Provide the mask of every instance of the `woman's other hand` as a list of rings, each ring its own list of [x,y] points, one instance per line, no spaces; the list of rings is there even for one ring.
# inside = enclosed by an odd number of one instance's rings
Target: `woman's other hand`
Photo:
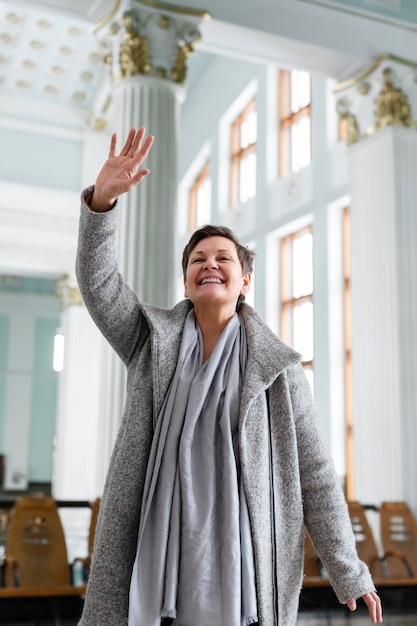
[[[382,608],[380,599],[376,592],[370,592],[361,596],[368,608],[369,613],[372,623],[383,623],[382,612]],[[356,599],[349,599],[346,604],[351,611],[356,611]]]
[[[91,210],[98,212],[103,212],[111,209],[118,197],[131,189],[141,181],[150,172],[147,168],[139,169],[148,155],[154,140],[152,134],[145,138],[146,130],[144,126],[138,129],[131,129],[124,145],[119,155],[116,155],[117,134],[113,133],[108,157],[98,175],[90,205]]]

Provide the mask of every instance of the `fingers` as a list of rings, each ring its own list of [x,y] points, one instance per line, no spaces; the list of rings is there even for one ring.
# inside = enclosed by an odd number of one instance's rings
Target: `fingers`
[[[141,155],[143,161],[146,157],[147,157],[152,146],[154,141],[154,136],[150,135],[146,139],[141,149]]]
[[[370,618],[373,623],[379,623],[383,622],[382,613],[382,607],[380,599],[376,592],[370,592],[361,596],[367,606]],[[357,605],[355,599],[350,599],[345,603],[351,611],[356,610]]]
[[[111,137],[111,140],[109,152],[109,158],[114,156],[116,147],[117,137],[116,133],[113,133]]]
[[[132,179],[132,183],[135,185],[139,183],[145,177],[150,173],[150,170],[148,169],[141,169],[143,170],[139,170]]]
[[[130,150],[131,150],[132,144],[134,140],[136,133],[136,131],[133,127],[129,132],[124,145],[121,151],[119,156],[126,156],[128,155]]]
[[[376,592],[372,592],[362,596],[368,608],[369,614],[373,623],[380,623],[383,621],[382,616],[382,607],[380,599]]]
[[[146,129],[142,126],[137,130],[135,135],[133,138],[132,145],[131,147],[133,152],[135,153],[140,150],[143,139],[145,135]]]
[[[126,141],[120,153],[119,157],[130,157],[136,161],[138,167],[145,159],[148,155],[151,147],[154,141],[154,137],[150,135],[143,141],[146,131],[146,127],[141,127],[138,129],[131,129],[128,134]],[[113,144],[113,136],[111,147],[114,151],[111,151],[110,156],[114,156],[115,146],[115,138]]]

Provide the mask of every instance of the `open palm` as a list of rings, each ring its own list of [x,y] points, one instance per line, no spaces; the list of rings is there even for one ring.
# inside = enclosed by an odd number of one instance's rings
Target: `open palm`
[[[140,169],[140,167],[148,155],[154,140],[152,134],[145,138],[146,130],[144,126],[138,129],[131,129],[120,154],[116,155],[116,147],[117,137],[116,133],[112,134],[108,157],[97,177],[91,205],[93,211],[107,211],[112,207],[118,196],[130,190],[142,180],[149,172],[148,168]]]

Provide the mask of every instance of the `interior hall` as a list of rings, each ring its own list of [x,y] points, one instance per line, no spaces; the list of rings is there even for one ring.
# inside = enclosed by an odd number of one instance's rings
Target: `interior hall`
[[[256,255],[252,284],[246,300],[283,341],[299,351],[314,397],[321,431],[349,505],[359,551],[370,533],[372,554],[361,552],[375,566],[389,625],[416,624],[417,542],[417,252],[417,7],[415,0],[256,0],[195,2],[139,0],[1,0],[0,11],[0,624],[34,623],[76,624],[87,578],[95,516],[124,407],[126,379],[124,366],[94,325],[79,293],[75,269],[81,191],[93,184],[108,153],[111,135],[116,131],[120,150],[129,130],[143,125],[156,139],[147,163],[151,173],[135,192],[120,198],[122,213],[118,243],[118,262],[128,283],[144,302],[168,309],[185,296],[180,256],[193,231],[206,223],[229,226]],[[62,527],[69,587],[67,598],[2,596],[2,589],[17,584],[6,572],[10,514],[22,498],[43,498]],[[361,609],[348,618],[333,596],[315,555],[316,570],[300,601],[300,625],[368,623]],[[392,545],[385,542],[383,515],[387,504],[398,534]],[[387,551],[401,553],[402,564],[391,580]],[[394,508],[404,502],[412,524],[405,527],[403,512]],[[82,566],[80,588],[74,593],[77,564]]]

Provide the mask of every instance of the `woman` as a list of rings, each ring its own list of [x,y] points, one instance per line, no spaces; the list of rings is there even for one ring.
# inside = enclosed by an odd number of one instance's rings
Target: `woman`
[[[311,394],[297,354],[274,335],[250,306],[242,302],[250,286],[253,254],[238,243],[231,230],[208,226],[194,233],[183,254],[185,299],[169,311],[141,303],[124,282],[117,268],[115,244],[118,217],[117,198],[137,185],[150,171],[141,168],[154,140],[142,129],[131,130],[120,154],[116,155],[116,135],[112,136],[109,155],[93,187],[83,192],[77,265],[77,276],[81,292],[92,317],[125,364],[128,371],[126,407],[107,476],[97,530],[92,567],[80,626],[155,626],[170,623],[186,626],[291,626],[296,624],[299,594],[302,581],[304,524],[308,529],[340,601],[354,611],[357,598],[363,597],[373,623],[382,622],[381,606],[366,565],[358,559],[346,505],[332,464],[320,440]]]

